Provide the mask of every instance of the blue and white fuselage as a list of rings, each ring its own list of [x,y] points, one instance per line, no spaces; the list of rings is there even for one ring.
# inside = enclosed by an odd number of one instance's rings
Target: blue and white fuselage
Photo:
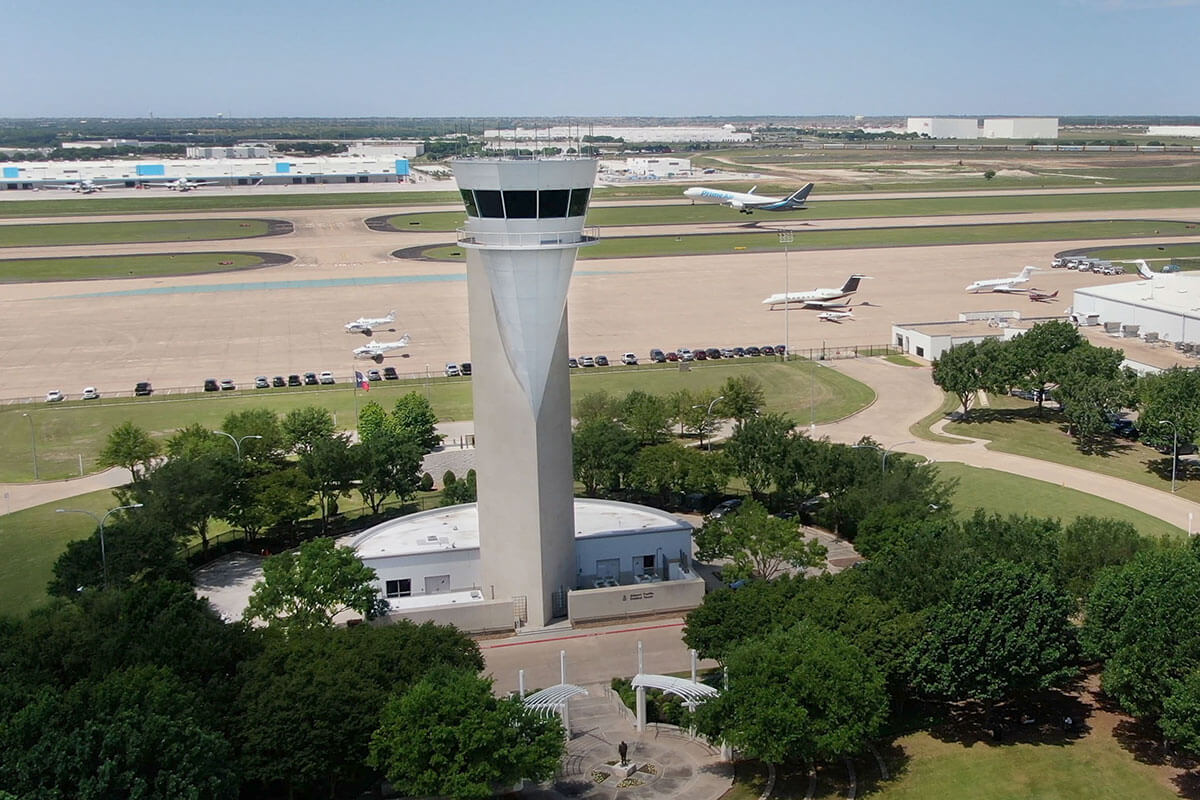
[[[801,210],[805,209],[805,200],[815,184],[809,183],[797,191],[785,198],[768,197],[755,194],[756,186],[746,193],[735,192],[713,188],[693,187],[686,189],[683,195],[694,201],[722,204],[735,209],[742,213],[750,214],[755,210],[778,211]]]

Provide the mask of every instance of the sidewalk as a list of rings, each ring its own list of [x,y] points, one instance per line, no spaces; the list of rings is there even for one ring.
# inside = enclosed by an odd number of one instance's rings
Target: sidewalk
[[[130,482],[133,478],[127,469],[115,467],[99,473],[71,479],[33,483],[20,483],[0,484],[0,494],[6,502],[0,508],[0,513],[9,513],[99,490],[116,488]]]

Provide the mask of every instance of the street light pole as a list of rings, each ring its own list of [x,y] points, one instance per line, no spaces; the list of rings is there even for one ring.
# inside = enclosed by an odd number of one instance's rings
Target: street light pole
[[[234,442],[238,460],[241,461],[241,442],[247,439],[262,439],[262,435],[246,435],[236,439],[233,435],[223,431],[218,430],[214,430],[213,433],[222,435],[227,437]]]
[[[707,407],[703,423],[700,430],[701,436],[700,449],[704,450],[704,430],[707,426],[708,421],[712,413],[713,406],[718,402],[724,399],[724,396],[718,396],[710,401]],[[698,404],[691,407],[694,409],[698,409],[704,407]]]
[[[28,412],[21,415],[29,421],[31,432],[31,443],[34,480],[39,480],[39,476],[36,447],[36,437],[34,425],[32,418]]]
[[[789,300],[790,288],[790,267],[788,259],[788,245],[794,241],[794,233],[791,230],[779,232],[779,241],[784,245],[785,259],[785,300],[784,304],[785,318],[785,336],[784,338],[785,350],[784,360],[786,361],[791,352],[790,346],[789,323],[789,316],[790,304]]]
[[[1177,457],[1178,433],[1175,422],[1167,420],[1160,420],[1158,424],[1166,424],[1171,426],[1173,431],[1172,466],[1172,493],[1176,493],[1176,479]]]
[[[902,445],[907,444],[914,443],[914,440],[906,440],[895,444],[887,448],[883,448],[875,444],[865,444],[851,445],[852,449],[875,449],[880,452],[882,456],[881,461],[881,475],[886,475],[886,464],[888,455],[896,448]]]
[[[142,503],[135,504],[123,505],[110,509],[101,517],[90,511],[81,509],[67,509],[61,508],[55,509],[56,513],[81,513],[91,516],[98,524],[101,549],[103,588],[108,589],[108,576],[104,532],[104,526],[108,517],[117,511],[143,507]]]

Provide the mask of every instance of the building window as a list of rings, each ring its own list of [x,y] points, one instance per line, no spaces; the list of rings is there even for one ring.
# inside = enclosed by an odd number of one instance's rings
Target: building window
[[[540,204],[537,217],[544,219],[549,218],[562,218],[567,216],[570,190],[564,189],[555,189],[551,190],[541,190],[540,195]]]
[[[397,579],[393,580],[387,580],[385,584],[385,593],[387,598],[407,597],[411,596],[411,579]]]
[[[479,189],[474,192],[480,216],[486,218],[504,218],[504,211],[501,196],[501,192],[497,190],[485,190]]]
[[[641,574],[650,574],[655,572],[656,566],[656,555],[645,555],[635,558],[635,567],[640,565],[640,569],[636,570]]]
[[[581,189],[572,189],[569,205],[568,214],[571,217],[582,216],[586,213],[588,201],[590,193],[590,189],[585,188]]]
[[[468,216],[475,217],[479,216],[478,208],[477,208],[472,191],[468,189],[461,189],[460,192],[463,199],[466,210]]]
[[[919,357],[924,357],[924,348],[921,346],[915,346],[915,354]]]
[[[506,217],[510,219],[532,219],[537,217],[537,192],[530,190],[510,190],[503,192]]]

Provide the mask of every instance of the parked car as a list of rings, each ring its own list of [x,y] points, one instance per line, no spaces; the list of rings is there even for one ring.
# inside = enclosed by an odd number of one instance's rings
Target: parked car
[[[260,376],[255,377],[255,388],[270,388],[270,382],[266,376]]]
[[[593,357],[589,356],[580,356],[578,362],[580,367],[595,367],[595,362]]]
[[[573,357],[568,359],[568,368],[577,368],[579,365],[577,359]]]
[[[368,381],[373,382],[382,380],[382,375],[378,369],[369,369],[366,376]]]
[[[383,368],[383,376],[385,380],[398,380],[398,375],[394,367],[389,367]]]
[[[621,360],[624,365],[638,365],[638,360],[635,354],[630,352],[631,353],[624,353]]]
[[[702,349],[698,349],[692,352],[692,360],[699,361],[703,361],[709,359],[706,350]]]
[[[689,348],[679,348],[676,352],[680,361],[690,361],[694,360],[694,354]]]
[[[740,358],[746,356],[746,352],[745,348],[741,347],[734,347],[733,350],[734,356]]]
[[[460,370],[457,363],[447,363],[444,368],[444,372],[447,377],[458,377],[460,374]]]
[[[721,348],[720,353],[723,358],[735,358],[735,353],[734,349],[730,348]]]
[[[599,367],[605,367],[609,366],[609,361],[606,355],[596,355],[595,358],[595,365]]]
[[[150,396],[153,392],[152,384],[149,382],[139,382],[135,385],[134,394],[136,396]]]
[[[324,371],[320,373],[318,380],[321,385],[330,385],[335,384],[335,379],[331,371]]]
[[[51,390],[47,392],[45,399],[47,403],[60,402],[65,399],[65,395],[59,390]]]
[[[711,348],[706,348],[705,352],[707,356],[710,360],[722,358],[722,353],[720,349],[715,347],[709,347]]]
[[[767,345],[760,348],[760,351],[763,356],[772,356],[775,354],[774,347],[770,345]]]
[[[719,519],[727,514],[737,510],[743,503],[742,498],[730,498],[718,504],[707,516],[708,519]]]
[[[286,386],[287,382],[283,376],[278,375],[273,377],[272,382],[272,386],[277,388]]]
[[[665,363],[668,359],[666,354],[660,349],[656,348],[652,348],[649,352],[650,361],[654,363]]]
[[[319,380],[316,373],[312,372],[306,372],[303,376],[304,385],[319,385]]]
[[[86,400],[99,399],[100,395],[95,387],[85,387],[81,394],[81,399]]]
[[[460,365],[460,374],[464,376],[468,376],[472,375],[472,367],[471,362],[462,362]]]
[[[787,349],[784,345],[778,344],[774,346],[775,355],[779,356],[783,356],[787,354]]]
[[[762,355],[759,347],[753,346],[745,348],[745,355],[747,356],[756,357]]]
[[[665,354],[666,361],[671,362],[676,362],[680,361],[680,357],[677,352],[672,351]]]
[[[203,390],[206,392],[214,392],[219,391],[220,387],[219,382],[214,378],[209,378],[204,380],[203,385]]]
[[[299,386],[303,385],[303,383],[300,374],[292,374],[288,376],[287,383],[288,386]]]
[[[220,388],[222,391],[229,390],[234,390],[237,388],[236,385],[232,379],[222,379],[220,382]]]
[[[1109,425],[1112,431],[1116,436],[1131,440],[1137,440],[1141,434],[1133,421],[1128,419],[1117,419],[1110,421]]]

